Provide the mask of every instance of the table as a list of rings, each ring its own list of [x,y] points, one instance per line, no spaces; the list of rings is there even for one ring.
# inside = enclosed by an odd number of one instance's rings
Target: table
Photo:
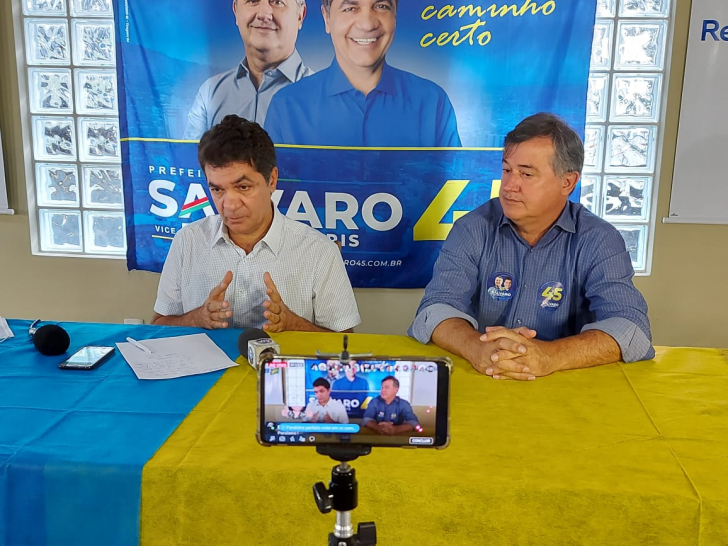
[[[380,544],[728,544],[728,350],[658,348],[654,361],[563,372],[531,382],[498,382],[476,373],[466,362],[456,357],[452,385],[452,444],[444,450],[375,449],[371,455],[353,462],[359,481],[359,508],[353,512],[354,522],[376,520]],[[251,367],[229,369],[143,469],[141,539],[143,545],[202,544],[325,544],[335,517],[318,513],[310,489],[314,481],[328,481],[333,462],[304,446],[262,448],[255,442],[256,378]],[[355,334],[350,337],[350,351],[380,354],[439,355],[441,350],[404,337]],[[341,348],[341,335],[285,333],[274,336],[286,353],[312,354],[316,349],[333,353]]]
[[[712,349],[658,348],[654,361],[563,372],[531,382],[498,382],[476,373],[462,359],[454,358],[451,410],[453,443],[445,450],[378,449],[353,463],[359,479],[359,508],[353,512],[354,522],[376,520],[380,544],[728,544],[728,351]],[[256,376],[247,364],[210,376],[202,376],[194,388],[189,379],[138,383],[121,359],[112,359],[92,374],[61,372],[33,357],[17,363],[5,344],[0,344],[0,546],[35,544],[115,544],[170,545],[325,544],[335,516],[319,514],[310,491],[314,481],[328,481],[333,462],[305,446],[261,448],[255,441]],[[106,406],[126,419],[132,412],[144,418],[117,430],[97,430],[77,420],[66,427],[76,442],[89,448],[81,454],[69,443],[37,444],[44,427],[28,420],[22,430],[8,425],[8,416],[23,411],[37,412],[44,403],[51,415],[76,416]],[[350,351],[397,355],[442,355],[442,350],[404,337],[351,334]],[[108,341],[183,333],[183,329],[64,323],[76,342],[97,340],[102,332]],[[308,354],[341,350],[341,335],[286,333],[274,336],[285,352]],[[98,383],[86,398],[74,400],[63,387],[45,397],[20,388],[46,375],[69,385],[79,380]],[[235,330],[209,333],[230,356],[237,355]],[[124,456],[121,447],[141,440],[149,427],[158,433],[132,458]],[[116,406],[110,395],[120,389],[139,406],[135,413]],[[182,398],[168,416],[160,399],[163,392]],[[57,534],[65,519],[80,515],[84,524]],[[6,502],[11,486],[26,493],[20,505]],[[109,499],[108,484],[127,488],[126,495]],[[32,451],[32,455],[56,457],[52,466],[31,457],[12,458]],[[196,407],[182,393],[201,390]],[[52,487],[39,481],[38,476],[53,477]],[[90,485],[83,493],[74,487],[77,483]],[[21,448],[15,435],[29,441]]]
[[[222,374],[222,372],[167,381],[139,381],[118,353],[97,369],[90,371],[63,371],[56,367],[71,353],[86,344],[112,345],[130,335],[140,339],[196,333],[199,329],[105,324],[60,323],[70,333],[71,345],[66,355],[47,358],[36,351],[28,334],[29,321],[10,320],[10,326],[16,336],[0,344],[0,546],[64,545],[139,545],[139,520],[142,470],[145,464]],[[217,343],[227,348],[229,356],[237,357],[237,332],[219,331],[210,334]]]

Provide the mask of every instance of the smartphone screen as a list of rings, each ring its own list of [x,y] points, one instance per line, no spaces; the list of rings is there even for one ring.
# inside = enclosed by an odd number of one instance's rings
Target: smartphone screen
[[[414,358],[370,357],[365,360],[352,360],[347,363],[330,359],[270,355],[262,360],[259,375],[259,411],[258,440],[265,445],[314,445],[343,444],[376,446],[445,447],[449,440],[449,395],[451,362],[446,358]]]
[[[102,346],[85,346],[80,349],[65,361],[59,365],[60,368],[67,369],[92,369],[109,357],[115,351],[114,347]]]

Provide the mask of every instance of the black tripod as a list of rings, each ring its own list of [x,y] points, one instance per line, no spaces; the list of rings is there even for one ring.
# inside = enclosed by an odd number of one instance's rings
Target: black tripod
[[[328,490],[323,482],[317,482],[313,487],[314,498],[319,509],[323,513],[328,513],[333,509],[336,513],[336,521],[333,533],[328,534],[328,546],[373,546],[377,543],[375,522],[359,523],[355,534],[351,518],[351,513],[358,503],[358,483],[355,475],[355,471],[348,463],[371,452],[371,446],[317,446],[317,453],[331,457],[340,463],[333,467]]]

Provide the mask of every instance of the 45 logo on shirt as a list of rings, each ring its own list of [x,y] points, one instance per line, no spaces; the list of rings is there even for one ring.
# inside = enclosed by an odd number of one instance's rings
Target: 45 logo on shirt
[[[539,290],[539,304],[542,309],[553,311],[560,307],[564,295],[563,292],[563,284],[556,281],[549,281],[542,285]]]

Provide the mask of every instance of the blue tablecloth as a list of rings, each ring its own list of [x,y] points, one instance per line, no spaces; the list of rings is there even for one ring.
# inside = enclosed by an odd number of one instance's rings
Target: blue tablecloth
[[[29,320],[8,320],[15,337],[0,344],[0,546],[51,545],[135,545],[139,543],[139,523],[142,469],[149,459],[218,379],[222,372],[162,381],[139,381],[118,352],[98,368],[90,371],[59,370],[58,364],[83,345],[113,345],[129,336],[140,339],[199,333],[200,329],[153,326],[134,326],[111,324],[58,323],[70,333],[71,345],[66,355],[46,357],[36,351],[28,334]],[[238,330],[206,331],[231,358],[236,359]]]

